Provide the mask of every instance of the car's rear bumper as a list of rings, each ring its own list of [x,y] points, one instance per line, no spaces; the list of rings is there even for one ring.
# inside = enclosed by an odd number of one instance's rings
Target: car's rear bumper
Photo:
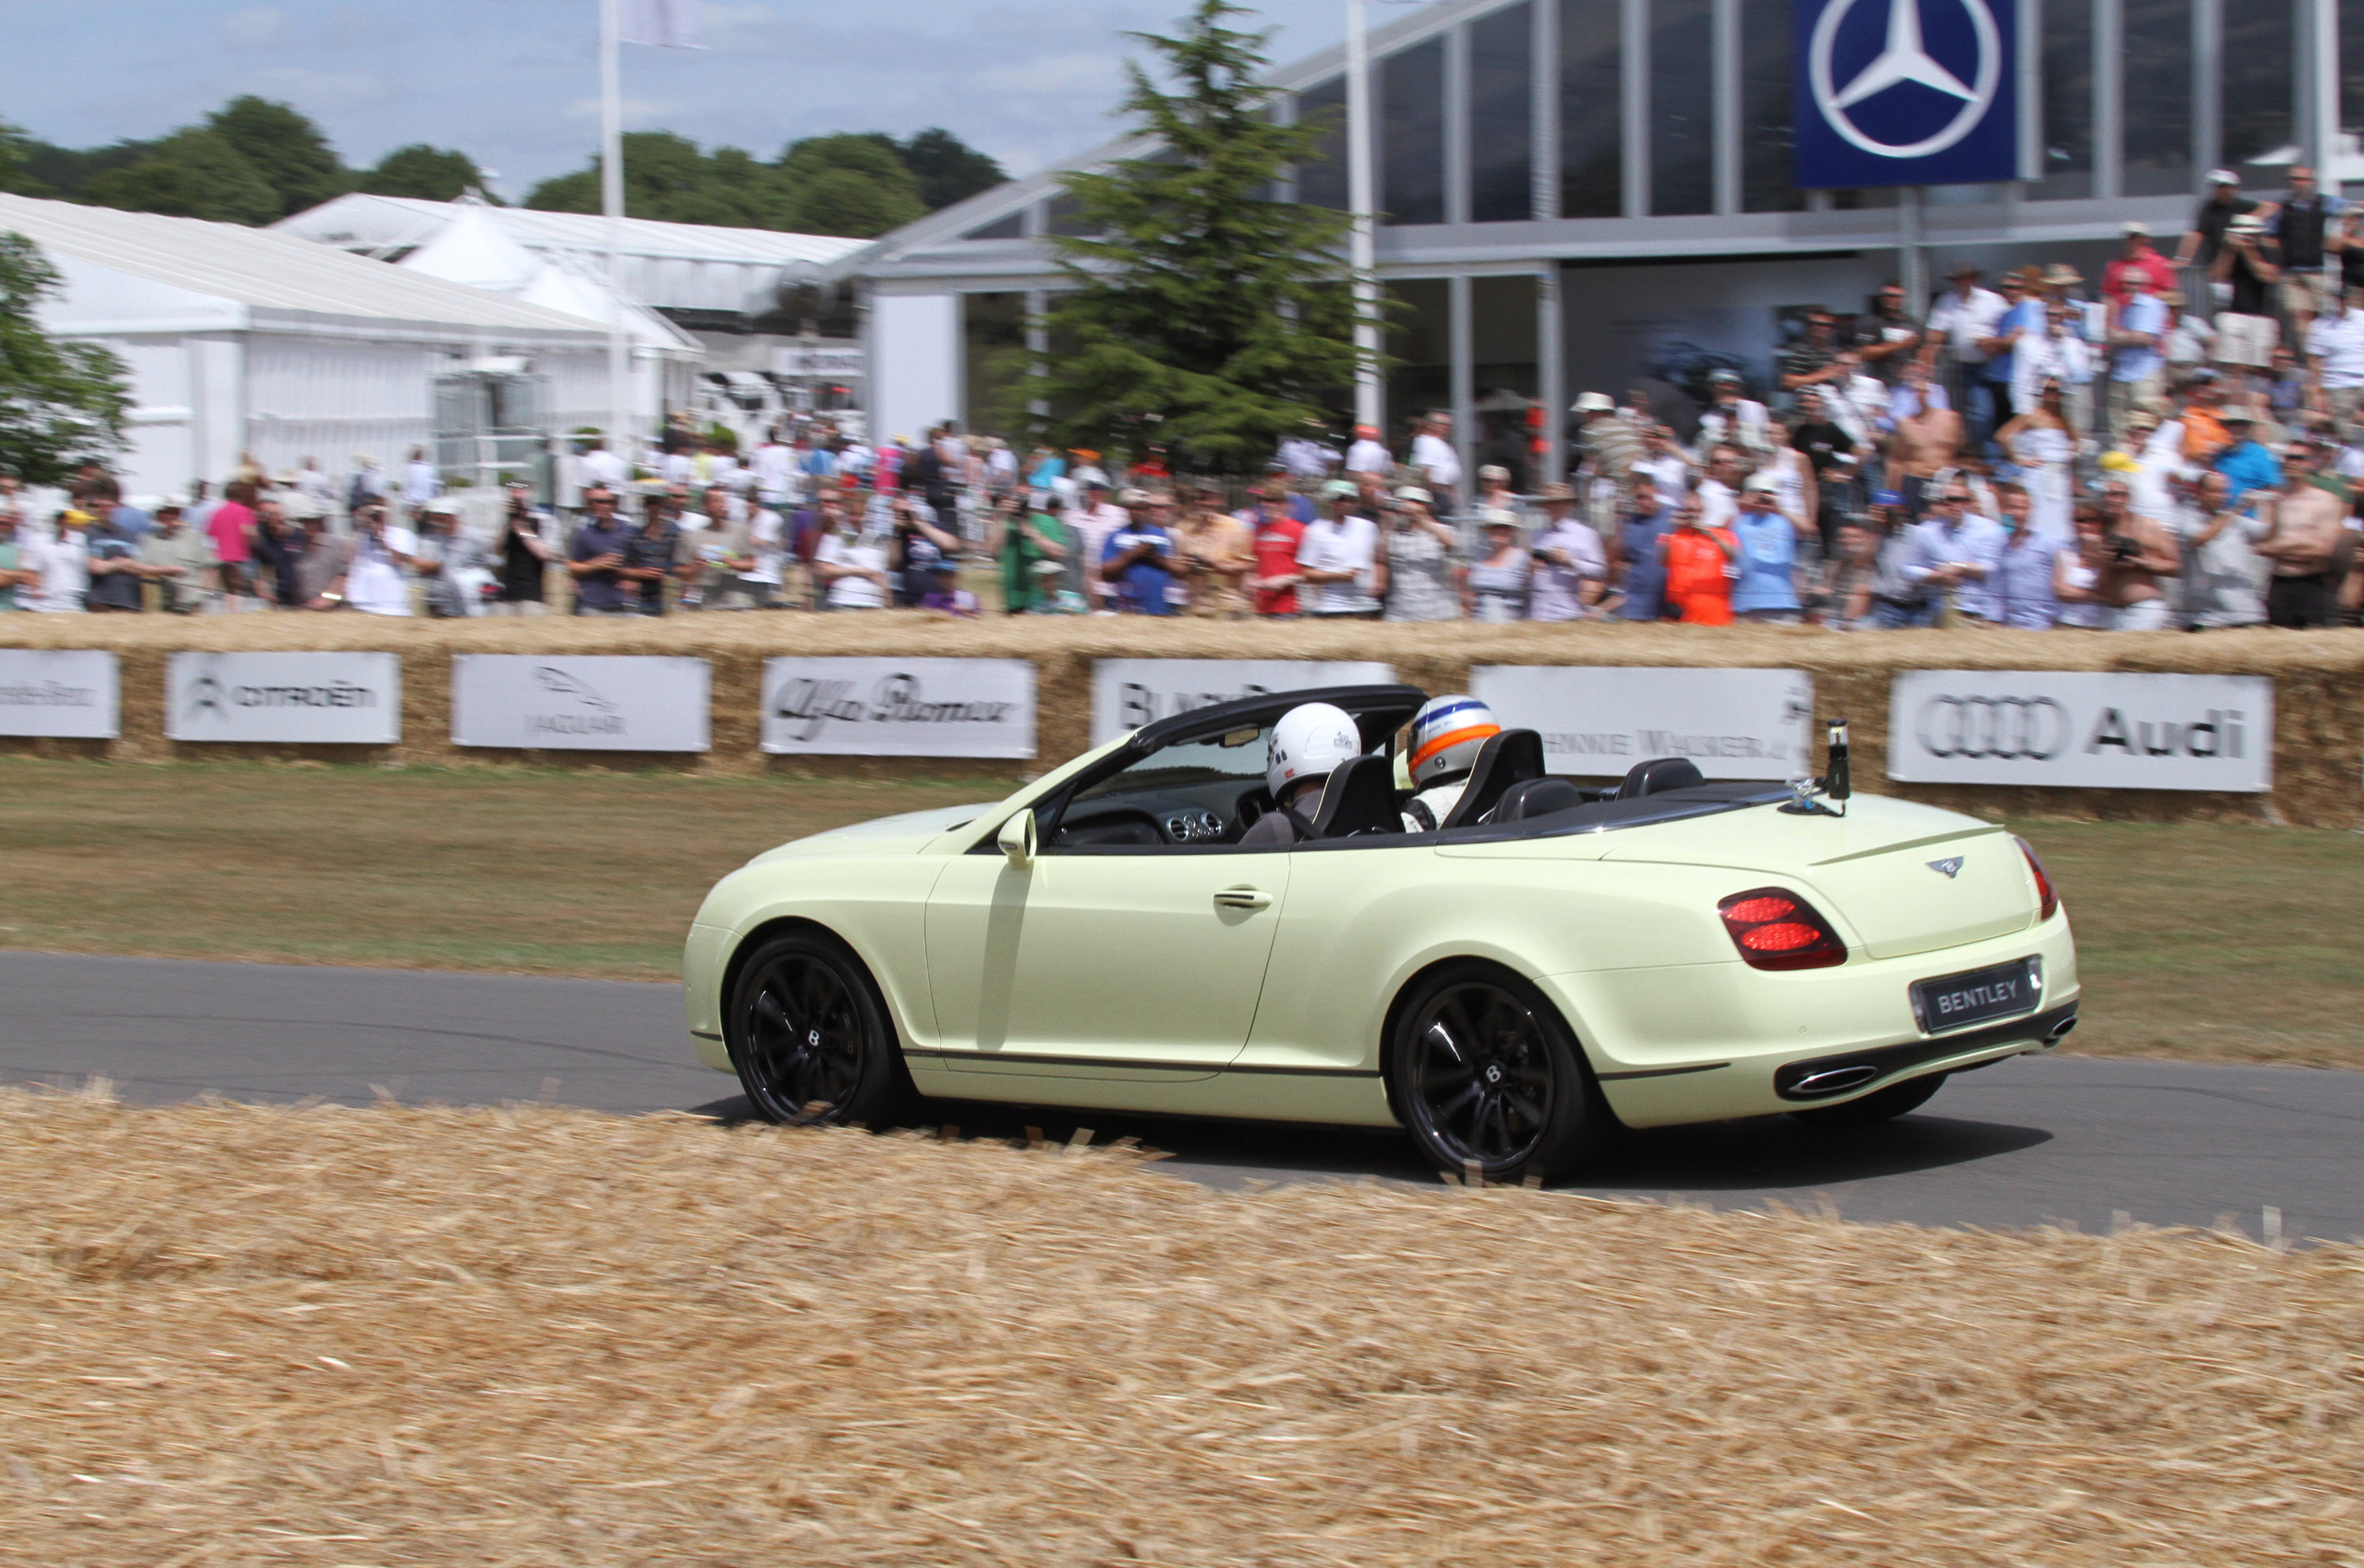
[[[1542,984],[1582,1038],[1608,1104],[1629,1127],[1651,1127],[1758,1116],[1851,1100],[1902,1081],[2052,1048],[2073,1023],[2079,995],[2074,943],[2064,916],[2007,936],[1903,958],[1871,960],[1858,951],[1834,969],[1763,973],[1738,962],[1547,977]],[[2036,1009],[2016,1018],[1934,1035],[1922,1029],[1909,1000],[1912,983],[2031,956],[2043,960],[2044,991]],[[1800,1079],[1859,1064],[1876,1069],[1836,1093],[1797,1095]]]

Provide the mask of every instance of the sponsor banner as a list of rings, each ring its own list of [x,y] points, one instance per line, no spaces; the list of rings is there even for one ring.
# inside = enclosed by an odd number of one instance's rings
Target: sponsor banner
[[[168,660],[165,683],[165,735],[176,741],[268,742],[386,745],[400,740],[401,674],[399,655],[389,652],[181,652]]]
[[[1659,757],[1687,757],[1710,779],[1779,780],[1815,771],[1812,749],[1813,684],[1807,673],[1788,670],[1563,666],[1486,666],[1472,671],[1471,692],[1492,707],[1504,728],[1531,728],[1543,735],[1549,771],[1574,776],[1621,777],[1638,762]]]
[[[2007,182],[2022,177],[2018,127],[2018,0],[1804,0],[1794,8],[1794,182],[1803,189]]]
[[[1029,759],[1035,757],[1035,668],[1026,660],[785,657],[765,660],[760,748],[770,754],[916,756]]]
[[[1329,686],[1393,683],[1393,668],[1381,662],[1292,661],[1101,660],[1095,662],[1092,698],[1091,742],[1095,747],[1155,720],[1247,696]]]
[[[119,668],[117,656],[111,652],[78,650],[0,650],[0,736],[114,740],[119,733]]]
[[[1898,781],[2262,793],[2270,789],[2274,692],[2270,677],[2108,673],[1920,671],[1897,673],[1891,687],[1888,774]]]
[[[452,738],[455,746],[653,751],[703,751],[709,749],[709,664],[693,657],[455,655],[452,660]]]

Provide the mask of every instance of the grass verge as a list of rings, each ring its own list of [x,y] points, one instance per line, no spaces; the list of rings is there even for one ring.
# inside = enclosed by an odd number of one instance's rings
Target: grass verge
[[[2364,1264],[2352,1246],[2275,1253],[2229,1234],[2000,1235],[1684,1211],[1529,1191],[1433,1192],[1327,1184],[1231,1196],[1144,1175],[1123,1156],[521,1110],[124,1108],[96,1100],[0,1094],[0,1338],[12,1351],[0,1407],[0,1516],[12,1556],[73,1564],[786,1562],[1962,1564],[2347,1562],[2364,1554]]]
[[[682,932],[710,883],[762,848],[828,828],[893,812],[1000,797],[1009,785],[990,779],[919,778],[889,784],[765,777],[210,763],[141,765],[0,757],[0,945],[79,952],[676,979]],[[2074,1048],[2088,1052],[2364,1067],[2364,984],[2354,955],[2354,933],[2364,929],[2364,834],[2207,824],[2044,821],[2013,823],[2043,853],[2064,894],[2078,934],[2088,1001]]]

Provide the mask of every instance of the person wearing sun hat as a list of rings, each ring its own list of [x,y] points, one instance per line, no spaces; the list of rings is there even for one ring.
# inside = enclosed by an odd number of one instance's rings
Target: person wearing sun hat
[[[2262,221],[2251,213],[2230,218],[2223,243],[2209,272],[2213,283],[2230,288],[2225,308],[2215,318],[2218,338],[2214,357],[2219,363],[2263,370],[2271,366],[2279,338],[2279,324],[2274,316],[2281,273],[2277,250]]]

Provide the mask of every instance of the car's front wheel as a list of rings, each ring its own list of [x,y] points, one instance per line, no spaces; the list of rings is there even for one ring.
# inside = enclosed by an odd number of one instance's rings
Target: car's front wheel
[[[791,1125],[840,1124],[884,1125],[902,1110],[913,1093],[885,1007],[864,964],[844,944],[819,931],[796,931],[766,940],[742,965],[733,990],[725,1039],[748,1099],[766,1120]]]
[[[1800,1108],[1789,1114],[1808,1125],[1835,1128],[1868,1126],[1908,1114],[1927,1102],[1946,1082],[1947,1074],[1940,1073],[1909,1080],[1850,1101],[1825,1106]]]
[[[1466,1178],[1473,1164],[1487,1182],[1511,1183],[1562,1174],[1606,1150],[1618,1129],[1568,1029],[1547,1001],[1522,979],[1490,965],[1471,963],[1446,966],[1422,978],[1397,1010],[1386,1065],[1398,1110],[1422,1153],[1442,1172]]]

